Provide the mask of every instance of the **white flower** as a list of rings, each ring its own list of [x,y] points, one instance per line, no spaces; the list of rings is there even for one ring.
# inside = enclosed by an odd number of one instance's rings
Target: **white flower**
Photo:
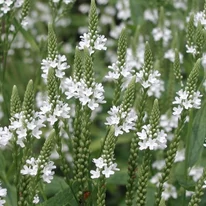
[[[115,173],[114,172],[112,169],[112,166],[106,167],[108,166],[105,166],[102,172],[102,174],[104,174],[106,178],[108,178]]]
[[[173,162],[180,162],[185,160],[185,149],[181,149],[183,150],[178,150],[175,157],[175,161]]]
[[[94,179],[101,177],[100,176],[100,170],[97,168],[96,170],[92,170],[90,171],[91,175],[91,178]]]
[[[36,176],[38,169],[38,161],[36,160],[32,157],[31,159],[26,160],[26,165],[23,166],[23,169],[21,169],[20,173],[24,175]]]
[[[165,164],[165,160],[156,160],[152,165],[152,167],[157,169],[158,170],[162,170],[164,168]]]
[[[34,197],[33,201],[31,201],[35,204],[38,204],[40,200],[39,201],[39,196],[36,194]]]
[[[196,182],[200,179],[203,173],[203,169],[205,168],[198,166],[194,166],[194,167],[190,169],[189,174],[189,176],[192,176],[193,180]]]
[[[0,148],[6,146],[11,138],[12,138],[12,134],[7,127],[0,127]]]
[[[167,183],[164,183],[164,191],[162,193],[162,198],[165,200],[167,200],[171,197],[175,199],[177,198],[177,192],[175,187],[174,186]]]
[[[196,46],[192,45],[188,46],[190,45],[186,44],[186,50],[187,48],[186,53],[191,53],[194,57],[197,53]]]
[[[7,193],[7,189],[1,187],[1,182],[0,185],[0,197],[6,197]]]
[[[166,142],[167,144],[166,136],[167,138],[166,132],[165,134],[163,130],[159,131],[158,129],[152,138],[151,126],[148,124],[149,125],[144,125],[141,132],[137,132],[137,136],[139,137],[140,141],[138,142],[140,151],[141,150],[144,150],[148,148],[149,149],[151,150],[164,149],[167,147]]]
[[[115,129],[115,136],[117,136],[124,133],[124,132],[128,133],[130,130],[134,130],[135,123],[137,119],[137,116],[134,110],[132,109],[128,110],[130,111],[123,112],[121,108],[119,107],[113,106],[108,113],[110,116],[106,118],[107,123],[106,121],[105,125],[113,125]],[[121,121],[121,125],[120,123]]]
[[[47,163],[44,167],[42,171],[43,175],[42,173],[42,177],[44,181],[44,182],[51,183],[52,178],[53,180],[54,171],[51,171],[57,167],[53,164],[55,163],[51,161]]]
[[[96,167],[100,169],[101,169],[105,166],[107,165],[105,161],[101,156],[100,158],[96,159],[94,157],[93,162],[94,162]]]

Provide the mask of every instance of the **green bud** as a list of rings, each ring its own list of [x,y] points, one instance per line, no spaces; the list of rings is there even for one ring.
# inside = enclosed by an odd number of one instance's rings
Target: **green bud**
[[[10,103],[10,112],[12,118],[16,113],[20,113],[21,109],[21,101],[19,96],[17,87],[14,85],[12,91],[12,93]]]
[[[194,44],[195,30],[194,21],[194,17],[193,13],[190,17],[189,21],[187,25],[187,35],[186,37],[188,45],[190,46]]]
[[[32,115],[34,104],[34,93],[33,82],[31,79],[28,84],[24,95],[23,106],[22,111],[23,109],[24,117],[25,119],[30,121],[33,114]]]
[[[52,24],[49,24],[48,27],[48,57],[52,59],[53,60],[55,59],[57,54],[58,54],[57,45],[57,39],[54,31],[53,28]]]
[[[145,47],[144,60],[144,64],[143,68],[146,73],[148,74],[151,69],[152,71],[153,65],[153,58],[149,43],[147,42],[146,41]]]
[[[97,35],[96,34],[98,23],[98,18],[96,8],[95,0],[91,0],[91,3],[89,15],[89,31],[91,34],[93,40],[95,38],[93,37]]]
[[[186,89],[190,93],[194,92],[196,90],[197,86],[198,77],[200,68],[201,61],[202,60],[198,59],[195,64],[187,80]]]
[[[94,76],[93,65],[93,61],[91,56],[90,55],[88,50],[86,48],[84,51],[84,66],[85,70],[84,77],[86,81],[87,86],[90,87],[91,87],[91,86],[94,81]]]
[[[75,51],[74,66],[74,70],[73,77],[78,81],[82,78],[83,70],[83,58],[82,53],[78,48],[77,46]]]
[[[135,93],[136,81],[136,77],[134,76],[130,82],[128,86],[123,99],[122,107],[124,111],[126,111],[132,107],[134,103],[135,97]]]
[[[126,60],[127,43],[127,36],[126,29],[123,29],[119,37],[118,44],[117,56],[118,56],[119,67],[124,65],[124,64]]]
[[[21,18],[20,22],[27,16],[28,16],[29,11],[31,6],[31,4],[30,0],[24,0],[24,2],[22,8],[21,14]]]
[[[56,104],[56,101],[58,97],[58,85],[57,80],[55,74],[55,70],[52,68],[50,68],[48,74],[47,83],[47,87],[49,99],[50,104],[52,104],[53,110]]]

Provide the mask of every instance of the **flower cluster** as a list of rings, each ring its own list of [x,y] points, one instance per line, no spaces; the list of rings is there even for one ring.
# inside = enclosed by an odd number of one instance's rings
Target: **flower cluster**
[[[137,118],[136,111],[135,113],[134,109],[130,109],[129,111],[125,112],[121,107],[117,106],[113,106],[108,113],[110,116],[106,118],[107,122],[104,124],[109,125],[113,125],[115,129],[115,136],[117,136],[124,133],[124,132],[128,133],[130,130],[134,130],[135,129],[135,125]]]
[[[22,6],[24,1],[25,0],[15,0],[17,1],[11,0],[1,0],[0,3],[0,12],[1,10],[0,14],[0,18],[1,17],[6,14],[11,10],[14,8],[18,8]]]
[[[92,170],[90,171],[91,175],[92,180],[93,179],[98,178],[102,175],[101,174],[105,176],[107,178],[108,178],[116,172],[114,171],[119,171],[119,168],[117,168],[117,164],[112,162],[107,163],[107,161],[101,157],[97,159],[94,158],[93,160],[94,164],[95,162],[96,170]]]
[[[177,104],[178,106],[173,108],[173,115],[180,117],[181,113],[182,113],[183,109],[187,110],[192,108],[199,109],[201,105],[201,99],[200,99],[202,96],[199,91],[194,92],[191,94],[190,95],[189,91],[181,89],[181,90],[177,92],[177,95],[179,95],[175,97],[175,101],[173,101],[173,104]]]
[[[90,54],[90,55],[94,53],[95,50],[105,50],[107,49],[105,45],[107,40],[104,35],[98,35],[97,33],[95,37],[93,37],[92,38],[91,33],[84,33],[81,37],[80,35],[81,41],[79,43],[79,47],[77,47],[81,50],[85,50],[83,49],[87,48]]]
[[[164,28],[157,27],[153,29],[152,32],[153,37],[155,41],[158,41],[163,40],[163,44],[166,45],[167,45],[169,41],[172,37],[172,33],[171,30],[167,29],[169,28],[164,27]]]
[[[73,96],[75,99],[79,99],[82,105],[86,105],[92,110],[94,110],[99,107],[99,104],[105,103],[104,97],[103,92],[104,94],[104,89],[101,83],[95,83],[94,81],[89,89],[85,81],[82,79],[79,81],[78,82],[74,79],[70,78],[66,78],[64,82],[62,83],[62,87],[65,92],[66,97],[67,99],[71,99]]]
[[[52,68],[56,68],[55,71],[55,73],[56,77],[57,77],[61,79],[63,78],[65,74],[65,70],[69,68],[70,67],[67,63],[66,60],[67,60],[65,55],[57,55],[55,59],[53,60],[50,58],[43,59],[41,65],[42,65],[41,68],[43,72],[42,77],[46,81],[48,74],[49,69]]]
[[[148,149],[152,150],[163,149],[165,149],[167,146],[166,142],[167,144],[166,134],[163,130],[157,131],[153,136],[152,133],[150,124],[146,125],[144,125],[141,132],[137,132],[137,136],[138,136],[140,140],[138,144],[139,144],[139,148],[140,150],[144,150],[148,148]]]
[[[160,73],[156,70],[151,71],[146,78],[143,70],[141,70],[136,73],[136,82],[140,82],[144,89],[148,89],[148,91],[147,92],[149,96],[155,96],[156,98],[160,98],[161,94],[164,90],[164,83],[160,78]]]
[[[0,127],[0,148],[5,147],[8,143],[9,141],[12,137],[12,135],[8,128],[9,127]]]
[[[25,147],[25,146],[24,142],[26,138],[28,133],[30,132],[35,138],[40,139],[40,135],[42,134],[41,128],[45,126],[43,123],[44,122],[38,112],[37,113],[33,112],[33,114],[32,118],[28,119],[25,119],[23,112],[19,112],[21,113],[17,113],[12,117],[11,122],[9,128],[10,132],[12,133],[16,132],[15,133],[17,136],[17,144],[21,146],[21,147]]]
[[[60,119],[69,119],[70,115],[70,108],[68,104],[61,101],[62,100],[57,100],[57,101],[54,108],[52,112],[52,105],[50,104],[46,101],[45,100],[43,104],[40,108],[41,112],[40,110],[39,115],[43,121],[46,121],[50,123],[50,125],[54,125],[55,122]]]
[[[41,171],[41,176],[44,182],[49,183],[51,183],[52,178],[53,180],[54,171],[51,171],[57,167],[54,164],[54,162],[50,161],[46,163],[41,162],[37,159],[36,161],[36,159],[32,157],[31,159],[27,159],[26,161],[26,165],[24,165],[22,170],[20,171],[22,175],[25,175],[36,176],[39,170]]]
[[[2,198],[6,197],[7,193],[7,189],[1,187],[1,182],[0,185],[0,205],[2,206],[7,202],[3,199]]]

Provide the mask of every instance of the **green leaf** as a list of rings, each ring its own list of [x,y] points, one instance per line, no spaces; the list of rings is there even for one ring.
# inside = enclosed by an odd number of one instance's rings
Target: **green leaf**
[[[14,18],[14,23],[15,27],[19,30],[27,42],[31,45],[32,49],[34,49],[36,51],[40,52],[40,50],[34,38],[31,33],[22,28],[22,27],[19,22],[15,19]]]
[[[54,177],[50,184],[46,184],[45,188],[47,196],[51,196],[59,192],[60,191],[64,190],[64,189],[68,188],[68,186],[63,177],[55,176]]]
[[[119,171],[121,172],[117,172],[109,178],[107,179],[107,183],[109,184],[122,185],[126,185],[128,176],[126,171]]]
[[[70,188],[68,188],[63,191],[58,193],[53,197],[46,201],[41,204],[38,205],[41,206],[78,206],[78,204]]]
[[[206,103],[205,101],[202,107],[197,113],[194,119],[192,126],[192,132],[189,138],[191,138],[187,141],[189,142],[188,148],[185,149],[189,150],[186,152],[187,157],[185,158],[189,161],[187,161],[187,165],[188,167],[192,167],[195,164],[202,154],[203,150],[203,145],[206,135]]]
[[[141,1],[133,0],[128,1],[130,2],[131,18],[133,22],[134,25],[136,25],[141,21],[142,21],[143,12],[142,9],[142,4],[141,6],[142,2]]]

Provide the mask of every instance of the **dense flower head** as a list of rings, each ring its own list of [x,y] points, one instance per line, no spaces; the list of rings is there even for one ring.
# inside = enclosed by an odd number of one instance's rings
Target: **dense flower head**
[[[140,141],[138,142],[140,151],[141,150],[150,149],[150,150],[165,149],[167,146],[167,141],[166,137],[167,137],[166,133],[162,130],[158,130],[153,136],[152,134],[151,127],[149,123],[148,125],[144,125],[141,132],[137,132],[137,136],[139,137]]]
[[[1,0],[0,3],[0,17],[1,17],[6,14],[13,9],[21,7],[23,4],[24,0],[15,0],[17,1],[13,0]]]
[[[115,129],[115,136],[119,136],[120,134],[127,133],[131,130],[134,130],[135,128],[135,123],[137,119],[137,117],[136,112],[132,108],[128,111],[122,111],[124,110],[120,107],[118,106],[114,106],[109,110],[108,114],[111,115],[105,119],[108,121],[104,124],[112,126],[113,125]]]
[[[116,7],[118,11],[117,15],[118,19],[126,20],[131,17],[131,14],[130,5],[129,1],[128,1],[121,0],[117,2]]]
[[[12,133],[10,132],[8,127],[0,127],[0,148],[5,147],[9,142],[9,141],[12,137]]]
[[[142,70],[141,70],[136,73],[136,82],[140,82],[142,86],[144,89],[148,89],[147,92],[149,96],[155,96],[156,98],[160,98],[161,94],[164,90],[164,82],[160,79],[160,75],[159,71],[155,70],[151,71],[150,72],[149,74],[145,75],[145,72]]]
[[[114,171],[119,171],[119,168],[117,168],[117,164],[112,162],[111,160],[109,163],[107,163],[108,161],[101,157],[97,159],[94,158],[93,160],[94,164],[95,162],[96,170],[92,170],[90,171],[91,175],[91,178],[94,179],[98,178],[102,175],[103,175],[107,178],[108,178],[116,172]]]
[[[164,132],[172,132],[173,129],[177,128],[178,124],[178,117],[173,115],[170,116],[166,114],[162,114],[164,115],[161,115],[160,120],[160,127],[166,131]]]
[[[99,104],[105,103],[104,97],[103,92],[104,94],[104,89],[101,83],[97,83],[93,82],[90,88],[87,85],[84,79],[79,80],[81,81],[77,81],[74,79],[70,78],[66,78],[62,85],[62,87],[65,93],[67,99],[70,99],[74,97],[75,99],[79,99],[79,100],[83,106],[86,105],[92,110],[94,110],[99,107]]]
[[[158,22],[158,10],[156,9],[148,9],[144,11],[144,19],[148,21],[150,21],[155,24]]]
[[[41,67],[43,73],[42,74],[42,78],[46,81],[48,74],[50,68],[54,68],[55,69],[55,73],[56,77],[60,78],[61,79],[63,78],[65,74],[65,70],[71,67],[67,64],[66,60],[67,62],[66,56],[64,55],[57,55],[55,59],[53,61],[51,58],[47,57],[47,58],[42,60]]]
[[[173,108],[173,115],[180,117],[181,114],[184,109],[187,110],[192,109],[190,108],[200,109],[201,103],[201,98],[202,96],[199,91],[195,91],[191,94],[190,95],[189,91],[181,89],[181,90],[177,92],[177,96],[175,97],[175,101],[173,101],[173,104],[175,104],[178,106]]]
[[[70,115],[70,108],[68,104],[69,103],[64,103],[64,102],[58,99],[56,102],[55,106],[52,111],[52,103],[51,105],[48,101],[44,101],[42,107],[41,105],[39,115],[42,120],[42,121],[51,123],[50,124],[50,125],[54,125],[54,123],[58,120],[65,119],[69,119]]]
[[[105,45],[107,40],[104,35],[95,34],[97,35],[94,37],[91,36],[91,33],[85,33],[81,36],[80,37],[81,41],[79,43],[79,47],[77,47],[81,50],[85,50],[83,49],[87,48],[90,54],[90,55],[94,53],[96,49],[97,50],[105,50],[108,48]],[[93,46],[92,44],[93,42]]]
[[[23,166],[23,170],[22,168],[20,172],[22,175],[36,176],[39,170],[41,171],[41,176],[44,182],[49,183],[50,183],[53,178],[54,173],[53,169],[54,169],[57,167],[53,164],[55,163],[51,161],[44,163],[46,162],[40,162],[40,160],[33,157],[31,158],[26,160],[26,164]]]
[[[172,37],[172,33],[171,30],[165,27],[163,28],[157,27],[153,29],[152,32],[153,37],[155,41],[158,41],[163,40],[163,44],[166,45],[167,45],[169,41]]]
[[[17,144],[23,147],[25,146],[24,142],[27,136],[28,132],[30,132],[35,138],[40,139],[40,135],[42,134],[41,128],[45,126],[43,123],[42,119],[40,117],[38,112],[34,112],[33,110],[33,114],[32,118],[28,119],[25,119],[23,112],[17,113],[12,118],[9,128],[10,132],[15,132],[17,135]]]

